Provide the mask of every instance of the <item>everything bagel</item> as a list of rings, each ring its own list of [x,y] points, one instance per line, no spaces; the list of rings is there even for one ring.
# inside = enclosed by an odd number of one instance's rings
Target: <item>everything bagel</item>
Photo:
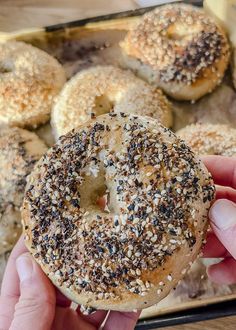
[[[208,171],[184,143],[156,120],[148,117],[138,117],[122,113],[116,114],[101,115],[93,120],[61,137],[57,143],[48,151],[35,168],[30,177],[26,191],[22,214],[26,245],[33,256],[54,284],[70,299],[89,308],[130,311],[147,307],[159,301],[177,284],[199,252],[206,233],[208,210],[214,197],[214,186]],[[103,209],[99,207],[97,201],[106,194],[108,195],[107,207]]]
[[[162,89],[168,94],[174,98],[180,100],[195,100],[210,92],[220,83],[229,62],[229,45],[224,31],[209,17],[202,10],[190,5],[182,4],[174,4],[159,7],[143,16],[140,21],[127,35],[121,45],[123,51],[125,66],[133,70],[140,76],[149,82]]]

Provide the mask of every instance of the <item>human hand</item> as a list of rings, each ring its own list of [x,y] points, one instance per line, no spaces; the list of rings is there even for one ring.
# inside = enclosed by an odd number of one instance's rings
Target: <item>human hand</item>
[[[203,157],[203,161],[213,177],[215,184],[219,185],[216,191],[216,200],[210,210],[209,215],[212,230],[208,235],[206,244],[203,250],[204,257],[217,258],[223,258],[223,260],[216,264],[209,267],[208,272],[209,277],[215,282],[223,284],[229,284],[236,283],[236,189],[236,157],[232,158],[219,156],[209,156]]]
[[[134,329],[136,323],[140,312],[127,312],[127,313],[112,311],[108,314],[108,311],[98,311],[92,315],[86,316],[80,312],[79,307],[75,310],[71,308],[71,301],[61,294],[53,285],[27,251],[22,238],[21,237],[11,254],[5,272],[1,290],[0,303],[0,330],[68,330],[96,330],[100,327],[106,317],[107,317],[103,330],[119,330],[121,329],[130,330]]]

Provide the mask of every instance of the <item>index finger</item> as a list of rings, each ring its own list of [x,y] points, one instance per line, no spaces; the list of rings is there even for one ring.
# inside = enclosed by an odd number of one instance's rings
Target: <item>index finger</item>
[[[235,189],[236,187],[236,157],[232,157],[218,156],[213,155],[211,156],[203,156],[202,159],[205,165],[208,169],[209,171],[212,175],[214,182],[219,185],[231,187]]]
[[[23,253],[27,251],[27,248],[25,247],[23,237],[21,236],[11,253],[7,263],[2,283],[1,293],[1,297],[3,295],[19,296],[20,292],[18,283],[19,281],[18,276],[15,265],[16,259]]]
[[[5,272],[2,284],[0,299],[0,324],[3,329],[9,329],[11,324],[15,309],[15,305],[18,301],[20,293],[19,280],[15,265],[16,259],[23,253],[27,251],[23,241],[23,237],[21,237],[14,248],[9,258]]]
[[[127,312],[111,311],[109,314],[109,315],[103,328],[105,330],[117,330],[122,329],[133,330],[138,320],[139,314],[140,316],[140,311],[134,312]]]

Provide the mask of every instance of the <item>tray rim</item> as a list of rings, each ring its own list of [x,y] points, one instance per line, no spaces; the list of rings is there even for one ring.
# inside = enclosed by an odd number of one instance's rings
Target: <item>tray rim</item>
[[[148,319],[139,320],[135,328],[137,330],[141,330],[156,329],[160,327],[173,326],[177,325],[197,322],[215,319],[230,316],[236,316],[236,299],[232,299],[224,302],[213,303],[207,306],[203,306],[187,310],[187,314],[184,310],[180,312],[173,313],[162,315],[158,317],[158,316]]]
[[[70,21],[63,23],[56,24],[47,26],[44,27],[46,32],[51,32],[61,30],[68,28],[70,28],[82,26],[92,23],[102,22],[115,19],[124,19],[128,17],[130,18],[133,17],[140,16],[145,13],[155,8],[168,3],[168,2],[160,4],[146,7],[143,7],[131,10],[118,12],[110,14],[101,15],[83,19]],[[169,3],[178,3],[183,2],[197,6],[202,7],[203,3],[203,0],[196,0],[188,1],[175,0],[177,1],[172,1]]]
[[[76,20],[35,28],[30,28],[17,30],[9,32],[4,32],[0,31],[0,42],[4,42],[8,40],[19,38],[25,36],[31,36],[36,35],[40,33],[44,33],[48,34],[52,33],[65,31],[68,29],[83,27],[89,28],[96,27],[97,23],[102,23],[121,20],[121,21],[130,18],[134,18],[140,16],[145,13],[155,8],[168,3],[169,2],[163,3],[157,5],[139,8],[131,10],[112,13],[113,14],[108,14],[102,15]],[[177,0],[175,1],[171,1],[171,4],[176,3],[185,3],[194,5],[199,7],[203,7],[203,0]]]

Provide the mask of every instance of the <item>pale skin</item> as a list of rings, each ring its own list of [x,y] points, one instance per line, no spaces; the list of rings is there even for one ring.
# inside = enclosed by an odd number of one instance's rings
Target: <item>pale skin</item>
[[[121,329],[130,330],[134,329],[136,323],[140,312],[126,312],[128,313],[99,311],[89,316],[82,315],[79,309],[75,310],[71,309],[71,301],[64,296],[57,290],[28,253],[21,238],[13,250],[9,259],[2,284],[0,300],[0,330],[63,330],[67,329],[74,330],[94,330],[99,329],[105,320],[104,330],[116,330]],[[229,158],[217,156],[210,156],[203,159],[206,165],[211,173],[216,184],[222,186],[217,188],[217,199],[211,209],[209,215],[212,231],[209,233],[206,245],[203,252],[205,257],[220,257],[225,258],[219,264],[211,266],[208,270],[208,275],[215,282],[231,284],[236,282],[236,245],[235,241],[236,233],[236,203],[236,180],[236,158]]]

